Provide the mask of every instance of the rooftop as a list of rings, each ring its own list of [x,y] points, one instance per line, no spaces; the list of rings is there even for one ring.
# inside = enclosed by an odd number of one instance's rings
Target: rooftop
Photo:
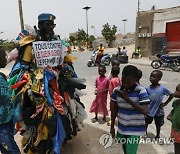
[[[139,12],[146,13],[161,13],[171,11],[178,10],[179,9],[180,11],[180,6],[176,6],[176,7],[167,8],[161,9],[154,9],[146,11],[141,11]]]

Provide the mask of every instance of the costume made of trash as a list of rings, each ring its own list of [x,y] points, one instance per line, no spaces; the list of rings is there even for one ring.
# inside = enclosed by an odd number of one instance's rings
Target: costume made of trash
[[[64,44],[59,37],[53,34],[49,40],[44,40],[41,36],[41,31],[40,26],[38,26],[40,30],[37,31],[37,35],[32,35],[28,33],[19,34],[20,40],[19,39],[18,57],[10,73],[10,78],[8,82],[10,89],[11,96],[14,107],[14,121],[16,130],[23,136],[22,143],[22,151],[25,153],[36,153],[40,154],[51,153],[59,154],[62,144],[69,140],[71,140],[83,126],[83,121],[87,115],[84,109],[85,108],[79,97],[83,93],[79,90],[86,89],[85,80],[77,77],[77,75],[72,64],[72,57],[69,53],[64,53],[63,46]],[[54,24],[55,16],[48,13],[43,13],[38,16],[39,21],[53,21],[53,26]],[[27,32],[26,30],[21,32]]]

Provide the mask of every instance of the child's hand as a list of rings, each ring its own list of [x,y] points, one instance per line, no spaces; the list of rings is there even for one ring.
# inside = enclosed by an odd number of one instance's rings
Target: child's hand
[[[168,104],[164,103],[163,103],[159,106],[162,108],[166,106]]]
[[[127,92],[122,90],[115,89],[115,93],[119,94],[120,97],[125,100],[126,99],[128,98]]]
[[[95,89],[94,94],[97,95],[98,93],[97,89]]]
[[[172,121],[172,117],[171,116],[167,116],[167,120]]]
[[[96,96],[97,94],[101,94],[105,91],[101,90],[97,90]]]
[[[97,92],[99,93],[97,94],[101,94],[105,91],[101,90]]]
[[[172,121],[172,117],[173,115],[174,109],[172,110],[171,111],[167,117],[168,120],[171,121]]]

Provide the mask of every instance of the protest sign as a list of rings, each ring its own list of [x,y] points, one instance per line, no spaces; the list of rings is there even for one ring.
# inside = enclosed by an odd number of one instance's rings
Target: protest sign
[[[63,53],[61,41],[35,41],[37,42],[33,42],[33,47],[36,63],[38,68],[39,67],[43,67],[41,68],[49,66],[53,67],[58,65],[62,63],[64,59],[64,53]]]

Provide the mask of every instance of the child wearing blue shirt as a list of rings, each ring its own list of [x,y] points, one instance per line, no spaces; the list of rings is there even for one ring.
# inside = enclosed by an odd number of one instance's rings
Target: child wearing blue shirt
[[[162,125],[163,127],[164,121],[164,111],[163,107],[167,105],[172,99],[173,97],[173,93],[170,91],[164,86],[160,84],[159,83],[163,75],[163,73],[159,70],[155,70],[151,72],[150,79],[151,85],[147,87],[146,88],[148,95],[149,95],[150,103],[148,107],[148,113],[146,119],[146,127],[147,129],[148,125],[152,123],[153,119],[155,120],[156,130],[156,138],[159,138],[160,136],[160,132]],[[165,103],[162,102],[165,95],[169,97]]]
[[[125,66],[122,72],[122,85],[115,88],[113,91],[111,98],[114,104],[113,107],[111,114],[111,121],[112,119],[110,132],[112,135],[112,137],[115,137],[115,130],[114,126],[116,116],[118,119],[118,129],[117,133],[116,138],[119,143],[120,140],[127,141],[122,143],[124,153],[127,154],[133,154],[137,153],[137,152],[140,136],[144,136],[146,132],[145,121],[145,115],[147,114],[149,101],[148,96],[148,95],[145,88],[139,84],[137,84],[137,82],[139,78],[138,70],[136,66],[130,65],[126,65],[128,66]],[[133,143],[128,143],[129,139],[133,141]]]

